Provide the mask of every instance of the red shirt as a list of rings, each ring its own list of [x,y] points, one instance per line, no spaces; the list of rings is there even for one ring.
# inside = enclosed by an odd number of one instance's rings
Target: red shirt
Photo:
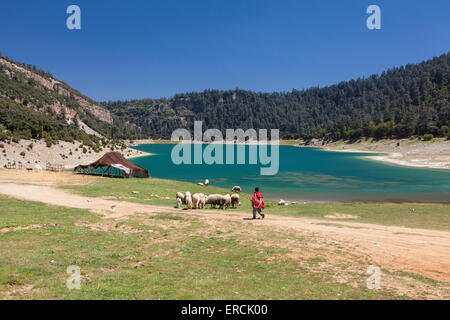
[[[263,199],[263,195],[259,192],[254,192],[253,196],[251,200],[252,204],[252,207],[255,209],[263,209],[265,208],[265,204]]]

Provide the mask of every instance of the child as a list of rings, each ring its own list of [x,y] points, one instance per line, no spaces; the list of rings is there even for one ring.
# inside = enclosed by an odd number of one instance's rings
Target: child
[[[265,204],[263,199],[263,195],[259,192],[259,188],[255,188],[255,191],[251,200],[253,209],[253,219],[256,219],[256,212],[258,212],[261,216],[263,220],[265,217],[264,212],[263,214],[262,209],[265,209]]]

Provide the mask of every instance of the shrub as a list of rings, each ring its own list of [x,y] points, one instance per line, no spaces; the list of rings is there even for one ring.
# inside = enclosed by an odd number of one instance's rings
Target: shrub
[[[423,141],[432,141],[434,137],[433,136],[432,134],[425,134],[423,137]]]

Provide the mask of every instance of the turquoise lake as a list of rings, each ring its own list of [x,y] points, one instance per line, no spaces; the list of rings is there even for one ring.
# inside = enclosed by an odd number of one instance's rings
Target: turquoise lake
[[[136,149],[154,154],[155,155],[132,159],[132,162],[149,170],[152,177],[170,179],[197,183],[209,178],[211,185],[230,189],[236,185],[242,186],[244,192],[251,193],[254,187],[258,186],[266,197],[276,200],[281,199],[296,201],[379,201],[398,200],[432,202],[450,202],[450,171],[429,169],[402,167],[364,159],[369,154],[353,153],[330,152],[312,148],[303,148],[288,146],[280,146],[279,153],[280,166],[278,174],[273,176],[260,176],[261,165],[238,164],[230,165],[193,165],[175,165],[171,160],[171,154],[174,144],[152,144],[150,145],[139,145]],[[245,151],[248,157],[248,145]],[[227,149],[224,147],[224,156]]]

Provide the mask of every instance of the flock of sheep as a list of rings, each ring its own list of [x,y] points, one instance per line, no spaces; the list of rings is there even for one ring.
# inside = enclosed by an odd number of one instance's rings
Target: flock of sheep
[[[176,193],[176,207],[181,208],[183,204],[186,206],[186,209],[203,209],[208,203],[212,207],[219,206],[220,209],[225,209],[231,206],[234,208],[240,205],[240,198],[238,192],[242,191],[239,186],[235,186],[230,190],[237,193],[223,195],[217,194],[206,195],[202,193],[191,194],[190,192],[186,192],[184,195],[181,191]]]

